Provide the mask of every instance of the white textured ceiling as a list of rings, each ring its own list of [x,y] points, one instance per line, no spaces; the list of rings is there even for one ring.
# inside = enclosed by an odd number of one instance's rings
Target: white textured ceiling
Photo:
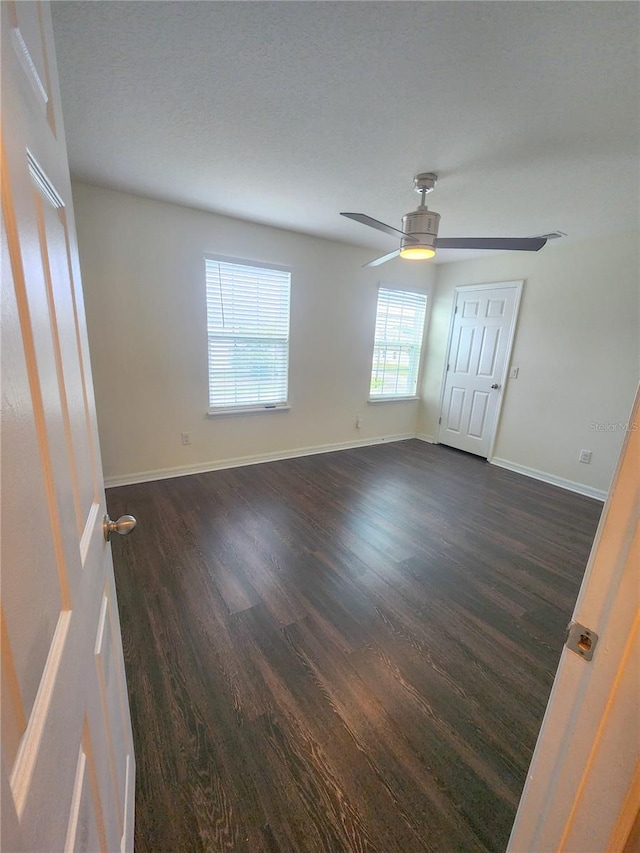
[[[417,204],[411,181],[417,171],[437,171],[440,181],[427,203],[442,214],[440,236],[529,236],[560,228],[575,240],[637,228],[639,212],[639,4],[627,2],[53,2],[53,15],[71,168],[77,179],[373,248],[373,255],[396,248],[393,238],[338,216],[340,210],[361,211],[400,228],[401,216]],[[439,261],[470,257],[470,253],[440,251]]]

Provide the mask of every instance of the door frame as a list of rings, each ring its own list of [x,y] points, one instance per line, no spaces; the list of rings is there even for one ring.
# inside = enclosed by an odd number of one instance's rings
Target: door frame
[[[491,462],[497,437],[500,421],[506,383],[511,364],[511,359],[525,279],[487,283],[456,286],[453,293],[453,300],[451,311],[445,358],[442,377],[438,414],[439,421],[437,430],[435,443],[439,445],[441,431],[445,390],[451,344],[455,319],[455,309],[459,295],[469,291],[504,289],[514,289],[516,298],[513,317],[507,340],[507,352],[503,374],[500,380],[502,394],[501,392],[498,402],[492,435],[489,444],[487,462]]]
[[[638,693],[636,662],[640,653],[640,601],[635,574],[640,546],[640,482],[636,476],[640,456],[640,389],[639,385],[609,493],[605,503],[571,620],[587,627],[600,637],[590,663],[564,645],[506,852],[537,850],[571,851],[591,849],[617,853],[622,850],[636,820],[640,787],[640,741],[635,724],[640,697]]]

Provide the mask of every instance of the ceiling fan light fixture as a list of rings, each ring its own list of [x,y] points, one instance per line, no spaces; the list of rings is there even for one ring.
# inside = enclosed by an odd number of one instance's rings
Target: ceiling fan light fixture
[[[436,253],[436,242],[440,218],[439,214],[430,210],[422,204],[418,209],[404,216],[402,222],[402,230],[407,236],[401,239],[400,258],[415,260],[424,260],[434,257]]]
[[[422,260],[434,257],[436,252],[434,247],[413,244],[402,248],[400,251],[400,257],[411,260]]]

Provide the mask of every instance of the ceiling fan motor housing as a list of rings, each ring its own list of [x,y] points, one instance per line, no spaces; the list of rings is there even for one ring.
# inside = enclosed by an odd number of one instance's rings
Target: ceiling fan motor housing
[[[419,240],[419,244],[405,238],[401,239],[401,249],[422,246],[429,247],[435,250],[439,224],[440,219],[440,215],[434,211],[428,210],[426,206],[420,206],[417,210],[409,213],[404,216],[402,220],[402,231],[414,238]]]

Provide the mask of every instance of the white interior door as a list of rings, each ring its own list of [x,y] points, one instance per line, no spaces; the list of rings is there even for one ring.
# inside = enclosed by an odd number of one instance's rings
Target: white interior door
[[[438,442],[485,457],[489,456],[494,438],[518,309],[522,282],[507,282],[499,284],[457,288],[441,410]]]
[[[38,2],[2,2],[2,594],[1,609],[2,653],[2,851],[112,851],[133,849],[134,758],[110,546],[104,541],[102,529],[105,504],[66,152],[49,7]]]
[[[640,393],[639,389],[614,479],[604,508],[572,619],[599,636],[591,662],[565,647],[561,658],[508,847],[509,853],[528,851],[553,851],[557,853],[619,853],[638,850],[637,842],[625,846],[640,810],[640,476]]]

